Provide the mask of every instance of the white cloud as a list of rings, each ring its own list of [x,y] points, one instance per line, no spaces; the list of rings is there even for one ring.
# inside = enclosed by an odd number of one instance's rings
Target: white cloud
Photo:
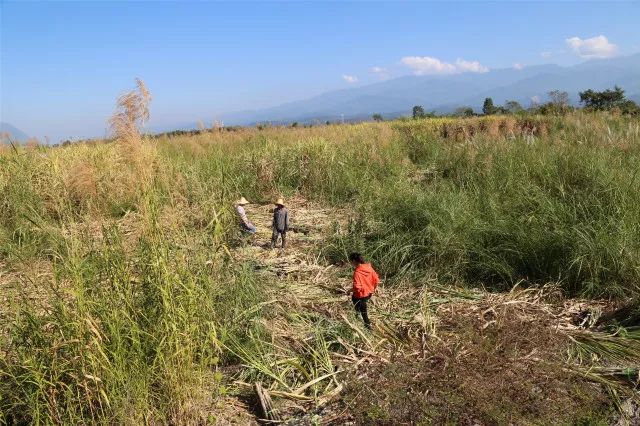
[[[440,61],[439,59],[426,56],[424,57],[410,56],[412,57],[404,57],[400,60],[403,64],[413,69],[416,74],[451,74],[456,72],[456,67],[452,64]]]
[[[477,61],[466,61],[462,59],[458,58],[455,64],[459,72],[468,72],[481,73],[488,72],[489,68],[482,65]]]
[[[579,56],[583,58],[605,58],[613,56],[618,51],[618,46],[609,42],[607,38],[603,35],[599,35],[588,39],[582,39],[578,37],[572,37],[565,40],[566,44]]]
[[[370,72],[377,75],[379,79],[384,80],[389,78],[390,77],[389,73],[387,69],[382,67],[375,66],[370,69]]]
[[[537,95],[535,95],[530,98],[532,103],[537,105],[540,104],[540,97]]]
[[[450,63],[439,60],[439,59],[427,56],[411,56],[401,58],[402,63],[412,69],[416,75],[452,74],[467,72],[483,73],[490,70],[476,61],[468,61],[458,58],[455,63]]]
[[[522,64],[518,63],[514,63],[513,66],[514,69],[519,70],[521,70],[525,67]]]
[[[347,83],[352,84],[357,83],[359,80],[357,76],[349,75],[342,75],[343,81],[344,79]]]
[[[540,53],[540,56],[544,58],[548,58],[552,56],[553,55],[552,52],[548,51],[544,51]]]

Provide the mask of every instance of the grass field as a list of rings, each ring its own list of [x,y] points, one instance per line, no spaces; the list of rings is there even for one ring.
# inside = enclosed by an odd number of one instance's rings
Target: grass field
[[[302,128],[218,129],[187,136],[130,138],[60,147],[0,147],[0,424],[162,424],[255,423],[257,412],[251,384],[261,381],[284,416],[306,422],[377,424],[606,424],[635,416],[640,364],[640,123],[631,117],[576,112],[563,117],[503,116],[462,119],[443,118]],[[385,279],[372,308],[373,334],[363,330],[344,291],[350,284],[346,255],[361,250]],[[289,204],[293,220],[292,244],[285,252],[267,250],[270,203],[281,194]],[[247,209],[260,231],[249,245],[239,239],[232,204],[241,194],[253,202]]]

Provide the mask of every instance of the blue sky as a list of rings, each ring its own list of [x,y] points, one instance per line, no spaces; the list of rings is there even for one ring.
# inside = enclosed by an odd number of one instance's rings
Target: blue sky
[[[412,2],[408,3],[322,2],[263,2],[255,3],[118,1],[34,2],[0,0],[0,121],[8,122],[33,136],[53,138],[102,136],[118,95],[134,86],[134,77],[143,78],[153,95],[151,127],[202,121],[208,123],[221,113],[276,105],[331,90],[365,84],[403,75],[483,71],[488,69],[549,63],[568,65],[593,57],[633,54],[640,51],[640,2]]]

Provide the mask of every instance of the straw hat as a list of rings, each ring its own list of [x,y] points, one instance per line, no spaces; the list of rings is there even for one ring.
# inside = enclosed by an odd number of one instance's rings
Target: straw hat
[[[276,202],[274,203],[277,205],[279,205],[284,206],[284,202],[283,198],[278,198]]]
[[[237,202],[236,200],[236,204],[241,205],[245,205],[250,203],[244,198],[246,197],[241,197]]]

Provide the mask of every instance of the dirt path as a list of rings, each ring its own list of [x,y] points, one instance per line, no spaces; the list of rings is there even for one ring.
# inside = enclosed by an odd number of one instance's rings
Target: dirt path
[[[292,309],[309,309],[331,318],[339,318],[340,314],[351,313],[350,301],[345,292],[350,286],[349,268],[325,264],[318,254],[332,232],[340,232],[348,224],[349,214],[347,210],[323,207],[303,199],[288,200],[288,208],[290,212],[291,228],[287,234],[287,246],[282,250],[279,245],[274,249],[270,249],[272,205],[255,206],[248,209],[250,217],[258,229],[253,241],[235,250],[234,254],[237,260],[255,262],[258,273],[273,285],[268,286],[270,300],[276,300]]]
[[[352,310],[349,298],[345,291],[350,285],[350,266],[325,265],[316,255],[331,233],[345,230],[349,219],[349,212],[345,210],[334,210],[299,199],[290,200],[288,207],[293,221],[287,249],[270,249],[272,205],[250,206],[246,211],[259,230],[250,243],[236,249],[233,254],[237,260],[255,263],[258,271],[269,284],[267,299],[277,304],[279,309],[266,325],[280,346],[305,341],[314,332],[309,321],[299,321],[294,317],[312,312],[314,316],[313,323],[323,323],[327,328],[334,324],[341,324],[348,332],[337,339],[329,355],[334,368],[341,371],[328,397],[335,397],[344,389],[346,372],[367,371],[371,366],[391,364],[394,354],[405,352],[414,357],[426,358],[428,342],[437,340],[436,329],[444,324],[438,320],[437,310],[450,310],[445,315],[454,315],[453,309],[466,315],[479,315],[477,309],[487,310],[491,307],[477,304],[488,295],[482,292],[439,287],[434,281],[421,288],[410,287],[387,290],[383,286],[372,300],[371,315],[374,326],[373,332],[366,331]],[[314,398],[301,405],[300,401],[292,401],[285,397],[277,399],[280,409],[289,416],[291,424],[308,424],[312,418],[325,424],[337,424],[350,421],[350,415],[335,413],[339,408],[330,406],[328,398]],[[275,382],[272,391],[277,394],[284,389]],[[281,354],[284,359],[291,354]]]
[[[267,299],[278,305],[276,315],[269,320],[268,327],[278,344],[296,345],[307,340],[314,333],[313,324],[345,322],[351,324],[354,334],[360,333],[367,339],[376,340],[372,334],[365,335],[364,329],[357,321],[351,309],[351,303],[346,291],[350,286],[349,267],[324,264],[317,254],[332,232],[341,232],[349,221],[349,212],[344,209],[329,208],[298,198],[289,200],[286,205],[290,213],[291,225],[287,237],[287,246],[284,250],[278,247],[274,249],[270,248],[272,212],[274,205],[248,205],[247,210],[249,218],[257,227],[257,233],[251,241],[233,251],[236,260],[255,263],[257,272],[269,283]],[[329,377],[328,392],[315,398],[296,399],[284,395],[281,386],[276,386],[270,391],[277,396],[276,404],[290,424],[311,424],[316,421],[322,424],[333,424],[342,423],[341,415],[328,406],[332,398],[338,395],[343,386],[339,377]],[[336,352],[330,352],[332,366],[340,373],[345,371],[343,364],[358,361],[357,357],[352,349],[348,357]],[[299,315],[313,315],[313,321],[290,320]]]
[[[345,291],[350,285],[350,268],[324,264],[317,254],[331,233],[345,229],[349,219],[349,211],[331,209],[299,199],[289,200],[292,228],[286,250],[270,249],[272,205],[250,206],[247,210],[258,231],[252,243],[234,250],[236,260],[252,262],[270,284],[268,299],[278,306],[275,313],[267,322],[274,339],[274,347],[289,346],[306,351],[316,323],[328,328],[342,327],[348,332],[335,334],[327,348],[334,375],[317,373],[315,378],[326,384],[324,391],[309,398],[298,398],[289,390],[275,382],[270,390],[288,424],[386,423],[393,417],[400,423],[413,421],[410,413],[427,409],[433,410],[425,417],[437,424],[451,420],[448,416],[476,424],[518,421],[529,422],[537,415],[544,419],[570,419],[595,404],[607,404],[606,391],[592,380],[586,380],[581,366],[573,365],[575,372],[568,373],[567,356],[573,334],[585,332],[585,316],[606,310],[606,302],[564,299],[554,286],[537,289],[515,289],[510,293],[492,294],[481,291],[442,286],[434,280],[422,284],[381,288],[372,305],[373,332],[366,332],[354,314]],[[386,404],[371,406],[364,391],[369,386],[374,386],[370,399],[385,398]],[[426,392],[422,396],[407,398],[401,396],[424,384]],[[271,359],[275,365],[295,352],[284,350],[280,357]],[[574,386],[583,388],[579,399],[566,392]],[[300,321],[299,316],[312,315],[312,321]],[[365,383],[365,388],[353,387],[354,381]],[[522,401],[518,395],[539,395]]]

